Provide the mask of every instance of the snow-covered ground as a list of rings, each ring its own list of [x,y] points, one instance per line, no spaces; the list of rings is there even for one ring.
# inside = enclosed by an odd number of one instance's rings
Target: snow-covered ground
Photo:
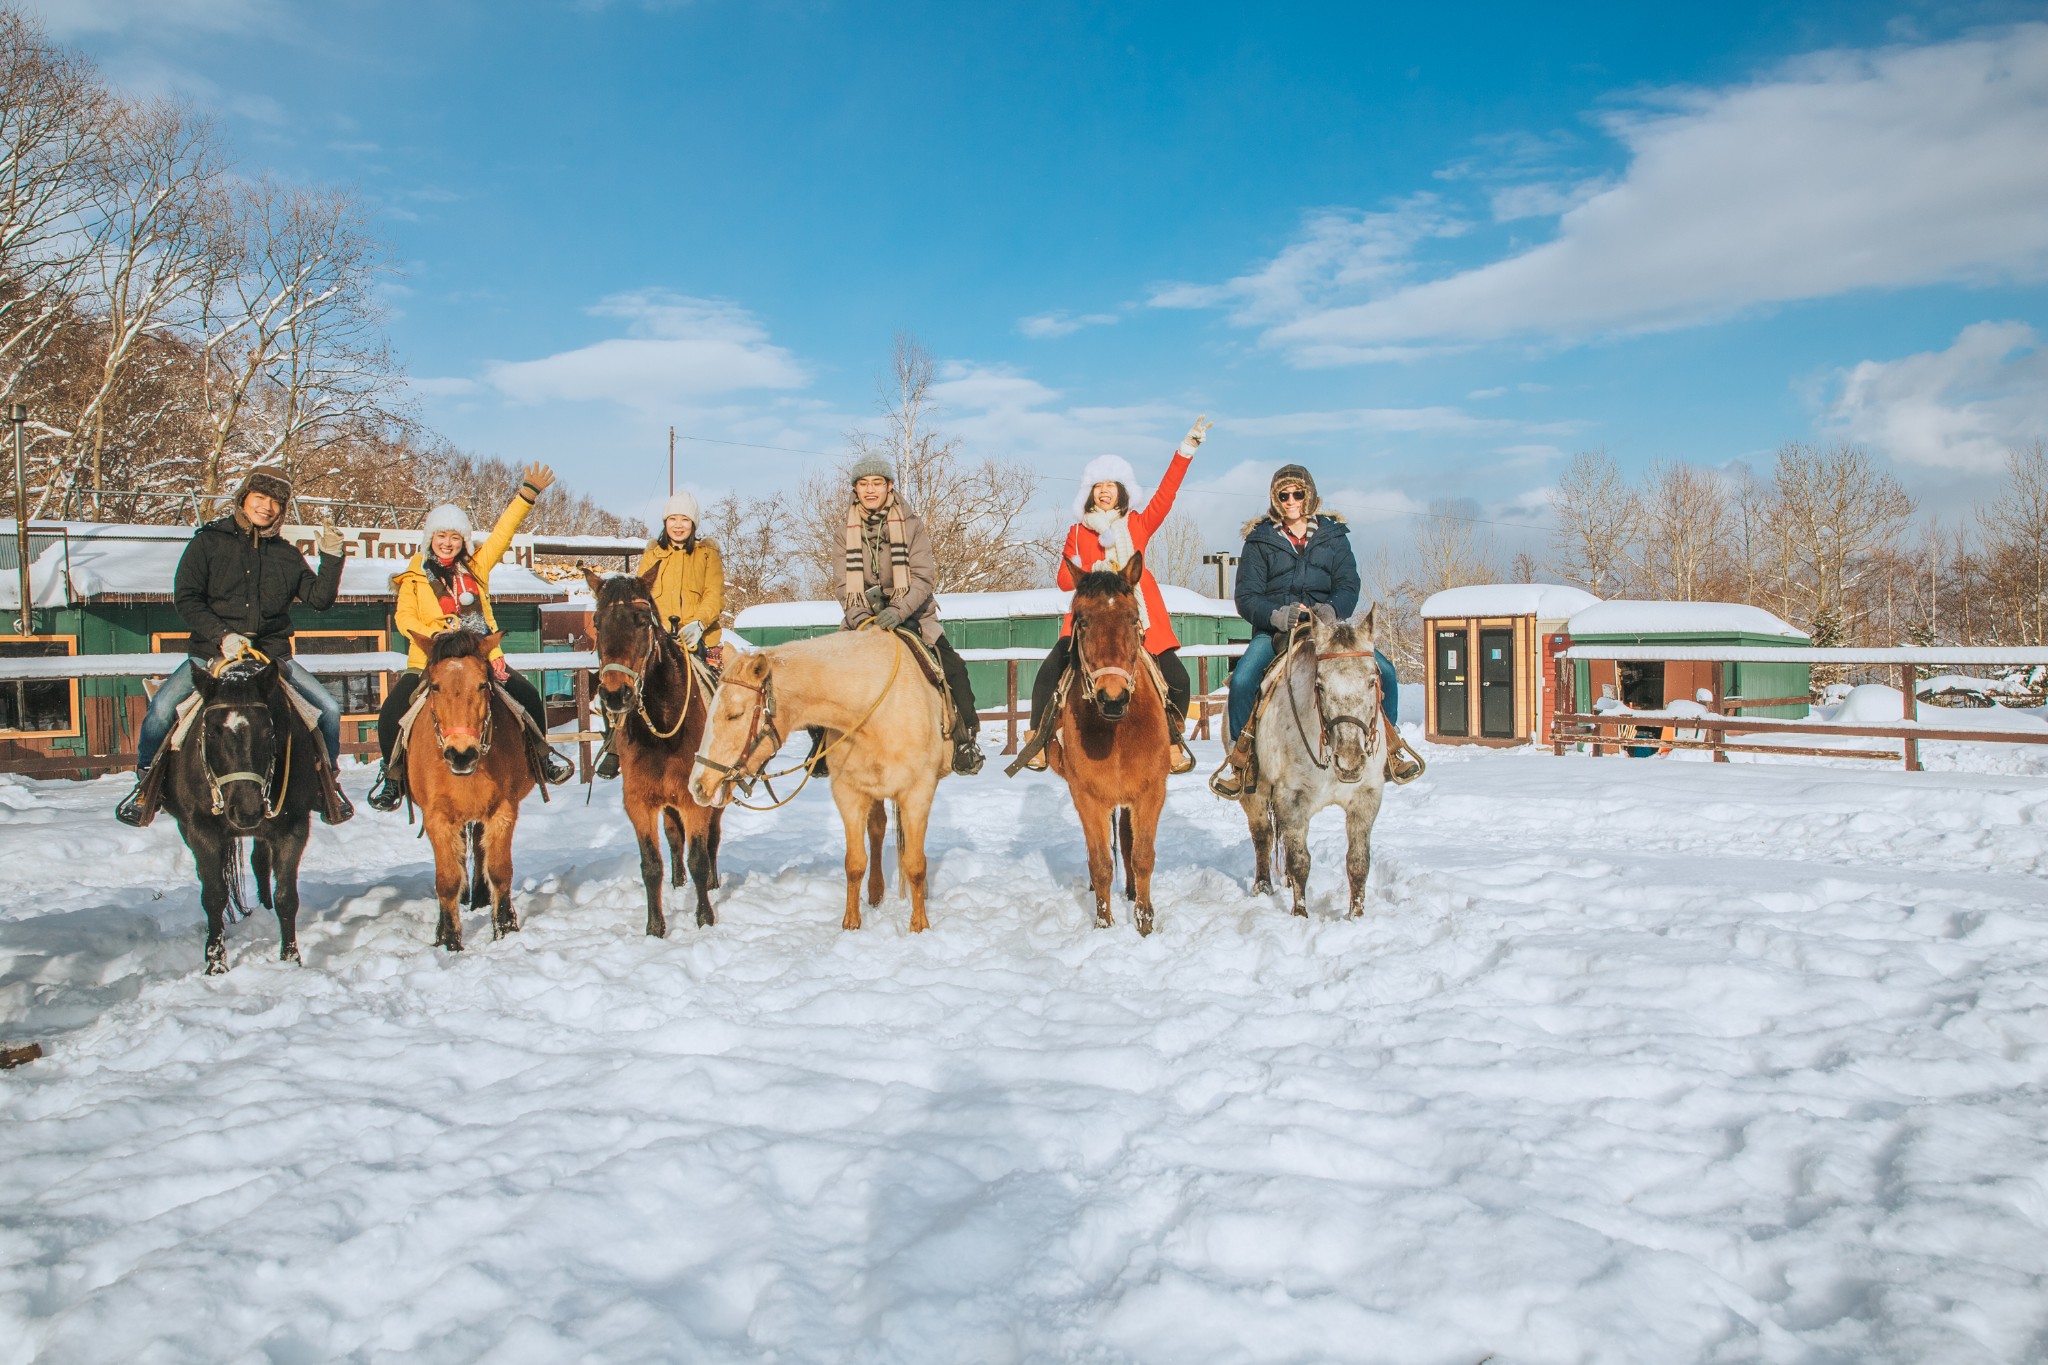
[[[197,895],[173,827],[129,832],[107,815],[121,785],[0,782],[0,1030],[50,1054],[0,1079],[0,1361],[776,1361],[1993,1362],[2048,1355],[2048,783],[2032,755],[2013,773],[1901,770],[1852,760],[1728,765],[1434,749],[1428,777],[1387,797],[1367,919],[1345,922],[1336,817],[1317,822],[1313,917],[1246,895],[1250,857],[1239,813],[1177,778],[1161,837],[1158,934],[1089,928],[1082,844],[1062,786],[1048,776],[947,781],[935,815],[932,932],[912,938],[894,897],[857,935],[840,932],[839,832],[821,787],[780,813],[731,817],[717,928],[644,939],[638,877],[615,793],[528,806],[517,849],[525,932],[497,943],[473,916],[465,955],[432,950],[428,852],[394,816],[317,832],[304,877],[303,968],[280,965],[264,911],[231,930],[231,974],[202,978]]]

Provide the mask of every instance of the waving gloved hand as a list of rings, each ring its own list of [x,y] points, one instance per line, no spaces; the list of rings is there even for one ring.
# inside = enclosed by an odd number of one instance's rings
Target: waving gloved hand
[[[1178,447],[1176,453],[1182,456],[1192,457],[1196,450],[1203,442],[1212,424],[1205,416],[1199,416]]]
[[[341,532],[330,519],[325,519],[316,533],[316,546],[322,557],[338,557],[342,555],[345,542]]]
[[[694,650],[699,646],[704,634],[704,627],[700,622],[693,620],[682,622],[679,633],[680,637],[686,648]]]

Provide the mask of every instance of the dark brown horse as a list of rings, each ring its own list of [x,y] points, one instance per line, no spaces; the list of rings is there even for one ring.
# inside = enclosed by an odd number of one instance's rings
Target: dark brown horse
[[[723,811],[700,804],[688,789],[693,765],[707,721],[709,696],[681,647],[662,629],[650,589],[653,575],[604,577],[587,568],[584,574],[596,600],[594,631],[600,661],[599,693],[620,762],[624,807],[638,839],[647,906],[646,934],[666,936],[661,836],[666,831],[672,884],[683,885],[685,866],[696,891],[696,923],[702,928],[716,923],[708,892],[719,884],[716,862]]]
[[[429,638],[414,636],[428,656],[422,686],[427,699],[406,741],[407,782],[435,855],[439,917],[434,943],[453,952],[463,949],[462,903],[493,906],[494,937],[519,930],[519,921],[511,902],[513,837],[521,801],[534,787],[520,714],[491,682],[490,656],[501,637],[454,630]]]
[[[315,751],[322,739],[299,718],[284,695],[275,663],[247,661],[231,665],[218,677],[197,661],[191,663],[201,707],[179,748],[166,751],[157,761],[169,764],[162,796],[194,858],[207,922],[204,956],[206,974],[225,973],[224,916],[231,902],[240,910],[241,839],[253,841],[252,861],[260,902],[275,911],[280,929],[280,960],[300,961],[295,929],[299,900],[297,871],[308,840],[310,812],[319,804],[321,787]]]
[[[1157,826],[1165,798],[1171,754],[1171,735],[1165,699],[1144,649],[1136,587],[1143,574],[1143,555],[1133,554],[1121,572],[1090,572],[1078,580],[1073,599],[1072,659],[1048,752],[1049,766],[1066,780],[1087,844],[1098,926],[1112,926],[1111,896],[1115,852],[1120,850],[1126,873],[1125,891],[1135,904],[1135,925],[1142,936],[1153,929],[1151,887]]]

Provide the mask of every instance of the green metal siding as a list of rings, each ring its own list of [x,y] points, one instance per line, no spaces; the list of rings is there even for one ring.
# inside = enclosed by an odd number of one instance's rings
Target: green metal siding
[[[1676,633],[1669,634],[1571,635],[1572,645],[1606,646],[1639,645],[1667,645],[1677,647],[1804,648],[1808,642],[1784,637],[1740,633],[1724,634]],[[1728,663],[1723,683],[1731,696],[1810,696],[1810,666],[1802,661],[1781,664]],[[1582,660],[1575,663],[1577,695],[1582,708],[1591,704],[1590,662]],[[1742,715],[1799,719],[1807,714],[1804,706],[1745,709]]]

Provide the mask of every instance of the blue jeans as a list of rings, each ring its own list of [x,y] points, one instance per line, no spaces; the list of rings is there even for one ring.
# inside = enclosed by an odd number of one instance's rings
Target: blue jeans
[[[148,769],[174,724],[177,708],[196,688],[192,667],[205,667],[203,663],[188,663],[173,670],[159,687],[151,700],[138,734],[138,769]],[[283,663],[282,679],[300,697],[315,707],[319,714],[320,733],[331,760],[339,764],[341,704],[294,658]]]
[[[1228,709],[1228,739],[1233,742],[1250,718],[1263,678],[1275,659],[1274,639],[1270,634],[1260,633],[1254,636],[1230,674]],[[1398,721],[1398,683],[1393,665],[1384,653],[1375,648],[1375,662],[1379,673],[1381,708],[1389,723]]]

